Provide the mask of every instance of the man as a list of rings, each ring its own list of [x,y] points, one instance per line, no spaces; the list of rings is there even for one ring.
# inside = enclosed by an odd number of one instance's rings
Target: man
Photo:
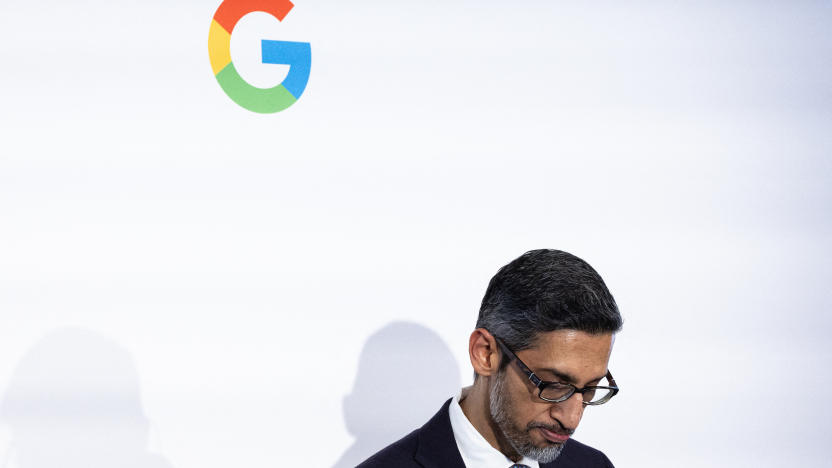
[[[364,461],[359,467],[490,468],[528,467],[533,468],[609,468],[613,465],[604,454],[572,439],[585,408],[606,403],[619,391],[607,367],[615,333],[621,329],[622,320],[614,300],[598,273],[584,261],[568,253],[555,250],[536,250],[528,252],[499,270],[490,282],[482,302],[476,327],[469,339],[469,355],[475,374],[473,385],[445,403],[438,413],[423,426]]]

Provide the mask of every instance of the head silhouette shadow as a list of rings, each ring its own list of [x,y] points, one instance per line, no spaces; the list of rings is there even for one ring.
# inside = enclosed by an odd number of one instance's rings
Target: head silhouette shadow
[[[149,424],[141,406],[138,375],[133,359],[129,352],[115,342],[94,332],[78,329],[61,329],[52,332],[35,344],[23,357],[14,371],[8,388],[0,403],[0,422],[8,426],[11,437],[9,452],[0,467],[35,468],[110,468],[114,467],[139,468],[171,468],[162,457],[148,452]]]
[[[362,350],[358,367],[358,372],[352,392],[344,397],[343,408],[347,430],[356,440],[335,464],[333,468],[352,468],[377,451],[424,424],[440,407],[444,401],[460,390],[460,378],[459,367],[448,346],[435,332],[421,325],[405,322],[393,322],[376,332],[368,338]]]

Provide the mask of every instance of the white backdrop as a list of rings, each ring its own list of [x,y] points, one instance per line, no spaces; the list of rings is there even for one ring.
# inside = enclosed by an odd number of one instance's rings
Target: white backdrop
[[[829,318],[832,107],[832,5],[828,2],[605,2],[579,5],[545,1],[347,2],[300,0],[282,23],[258,12],[243,19],[233,34],[232,57],[245,78],[261,87],[280,83],[287,67],[259,64],[259,39],[311,42],[313,70],[304,96],[287,111],[263,116],[241,109],[220,90],[208,61],[206,34],[218,1],[51,1],[0,3],[0,119],[0,394],[8,415],[0,426],[0,459],[9,468],[46,468],[50,452],[65,466],[124,466],[148,450],[176,468],[285,466],[310,460],[319,467],[345,466],[426,420],[455,389],[472,381],[466,345],[486,283],[499,267],[531,248],[560,248],[586,259],[603,275],[626,319],[610,364],[623,392],[609,405],[588,410],[576,438],[604,450],[618,467],[829,466],[826,444],[831,432]],[[407,389],[425,375],[435,375],[418,393],[397,392],[391,378]],[[17,424],[13,415],[32,407],[37,415]],[[26,458],[34,446],[45,459]]]

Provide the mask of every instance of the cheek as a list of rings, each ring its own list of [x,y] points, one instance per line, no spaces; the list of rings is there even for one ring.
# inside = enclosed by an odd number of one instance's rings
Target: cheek
[[[530,416],[538,413],[548,405],[538,397],[538,389],[531,387],[525,380],[514,382],[509,393],[512,403],[517,414],[521,414],[526,416]]]
[[[548,424],[552,422],[552,404],[539,399],[536,392],[531,394],[527,391],[522,395],[518,395],[515,408],[516,419],[518,423],[522,423],[521,426],[524,427],[531,423],[546,423]]]

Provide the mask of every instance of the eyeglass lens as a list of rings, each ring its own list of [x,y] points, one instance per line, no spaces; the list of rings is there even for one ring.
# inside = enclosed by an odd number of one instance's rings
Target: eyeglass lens
[[[545,387],[540,394],[541,397],[550,400],[558,400],[564,397],[572,391],[572,387],[567,385],[550,385]],[[612,392],[612,390],[601,388],[597,389],[591,389],[584,392],[582,397],[585,402],[592,403],[605,400]]]

